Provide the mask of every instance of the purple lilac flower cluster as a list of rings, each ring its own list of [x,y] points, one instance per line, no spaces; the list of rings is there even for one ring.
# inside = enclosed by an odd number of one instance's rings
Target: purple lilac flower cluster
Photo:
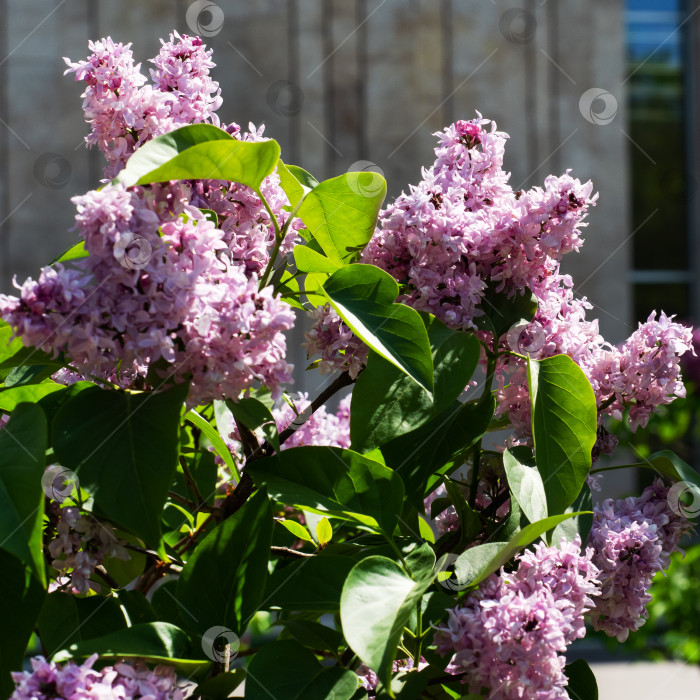
[[[108,699],[131,700],[184,700],[185,693],[178,685],[178,680],[173,668],[168,666],[158,666],[151,671],[143,662],[120,663],[97,670],[91,668],[99,657],[95,654],[80,665],[70,662],[62,665],[47,661],[41,656],[31,659],[32,671],[11,673],[16,687],[9,700],[51,700],[55,698],[66,700],[104,700]]]
[[[78,508],[70,506],[62,506],[52,501],[50,505],[50,513],[49,520],[55,525],[55,535],[48,545],[48,551],[52,559],[51,565],[58,573],[57,582],[51,588],[64,590],[79,594],[87,593],[93,586],[90,579],[96,567],[110,557],[125,561],[129,560],[129,554],[123,542],[119,540],[113,528],[81,513]]]
[[[291,447],[310,446],[328,446],[346,448],[350,448],[350,413],[351,393],[341,400],[335,413],[331,412],[324,406],[319,407],[294,433],[281,447],[282,451]],[[280,399],[272,411],[278,431],[281,432],[295,421],[311,404],[307,392],[299,392],[290,404],[284,399]],[[238,430],[231,416],[231,422],[218,426],[220,433],[227,435],[226,444],[237,462],[244,462],[243,451]],[[217,463],[223,467],[223,461],[217,457]],[[262,433],[258,437],[262,440]]]
[[[147,79],[141,72],[141,64],[135,64],[130,44],[114,43],[110,37],[96,42],[89,42],[91,54],[86,61],[72,62],[67,58],[63,59],[69,67],[66,71],[75,73],[75,79],[86,83],[83,105],[86,121],[91,125],[91,132],[86,138],[87,145],[97,145],[109,162],[104,175],[111,179],[122,169],[131,153],[149,139],[190,123],[209,122],[219,125],[215,112],[222,103],[217,83],[210,78],[209,71],[215,65],[211,59],[212,50],[207,51],[200,38],[173,33],[168,42],[163,42],[158,56],[151,61],[157,67],[151,70],[153,85],[146,84]]]
[[[207,402],[214,398],[235,398],[257,380],[278,393],[282,384],[291,381],[291,367],[287,364],[284,332],[293,327],[294,315],[290,306],[274,295],[270,286],[259,290],[259,276],[269,262],[269,249],[274,240],[274,225],[261,199],[246,186],[218,181],[198,181],[129,188],[113,183],[73,200],[77,207],[76,224],[90,256],[43,268],[37,281],[29,279],[21,285],[19,297],[0,295],[0,316],[9,322],[24,344],[67,356],[83,375],[106,378],[121,386],[143,386],[153,379],[148,368],[159,367],[160,378],[176,382],[191,379],[190,404]],[[79,80],[87,81],[84,108],[92,129],[87,143],[96,144],[107,157],[109,177],[122,167],[132,152],[148,139],[182,124],[208,120],[216,122],[214,111],[220,104],[217,86],[209,76],[211,56],[198,38],[174,35],[162,47],[151,75],[156,85],[148,90],[127,46],[106,40],[90,44],[93,52],[87,61],[69,64]],[[261,188],[280,226],[288,217],[286,197],[275,174],[265,181]],[[225,128],[237,138],[262,141],[262,128],[243,135],[236,125]],[[282,248],[285,253],[293,245],[301,223],[296,219]],[[217,225],[206,218],[200,209],[216,211]]]
[[[621,419],[623,410],[629,408],[631,428],[645,424],[654,408],[684,395],[678,359],[691,349],[691,331],[663,314],[652,314],[619,350],[606,342],[599,332],[597,320],[588,320],[585,313],[593,307],[588,301],[575,295],[571,277],[560,272],[561,257],[580,248],[583,243],[581,231],[587,211],[598,200],[590,182],[582,183],[567,172],[560,177],[548,176],[543,186],[515,192],[508,183],[509,174],[503,171],[503,157],[507,134],[497,131],[495,124],[480,117],[472,121],[459,121],[436,134],[439,138],[434,165],[423,170],[423,179],[381,212],[376,232],[363,252],[363,261],[381,266],[399,282],[402,292],[400,300],[417,309],[431,312],[452,328],[472,329],[483,311],[482,302],[488,286],[513,297],[530,289],[539,304],[533,324],[542,336],[541,358],[564,352],[574,359],[587,375],[605,412]],[[321,369],[345,368],[356,374],[365,362],[366,349],[328,307],[317,310],[316,324],[307,337],[309,355],[321,354]],[[527,439],[530,432],[530,408],[524,360],[507,354],[498,361],[497,376],[498,417],[508,414],[517,437]],[[599,451],[610,451],[615,443],[610,438],[599,445]]]
[[[367,691],[367,698],[375,698],[379,681],[376,673],[364,664],[362,664],[357,668],[356,672],[360,680],[360,687]],[[401,672],[406,672],[416,668],[413,658],[409,658],[394,660],[391,671],[395,674]],[[417,671],[419,672],[428,666],[428,662],[421,658],[417,667]]]
[[[470,595],[462,606],[450,611],[448,621],[436,629],[435,640],[439,654],[451,657],[448,672],[460,676],[471,692],[482,693],[491,700],[567,700],[564,651],[571,642],[586,635],[582,616],[594,605],[592,597],[598,594],[598,570],[592,561],[593,551],[589,549],[582,553],[578,535],[572,543],[562,542],[560,548],[538,545],[518,557],[519,565],[514,573],[501,572],[488,578],[476,592]]]
[[[591,613],[594,628],[602,631],[621,642],[625,641],[630,633],[643,625],[648,615],[646,605],[652,600],[649,591],[654,575],[668,568],[670,555],[677,550],[680,538],[692,528],[690,522],[671,508],[669,502],[669,489],[658,477],[652,486],[647,487],[640,497],[614,501],[610,498],[595,508],[593,525],[589,538],[589,544],[595,551],[593,561],[600,570],[601,592]]]

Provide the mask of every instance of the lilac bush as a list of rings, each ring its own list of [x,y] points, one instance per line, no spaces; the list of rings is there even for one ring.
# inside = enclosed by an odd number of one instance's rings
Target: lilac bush
[[[457,698],[552,700],[595,695],[588,667],[567,665],[566,650],[592,626],[621,641],[644,623],[653,581],[692,526],[682,493],[696,495],[700,478],[671,452],[656,453],[638,467],[653,468],[658,478],[640,497],[592,505],[591,492],[605,470],[595,462],[617,446],[602,419],[623,421],[636,431],[657,408],[684,396],[680,359],[692,354],[692,329],[656,311],[619,348],[606,341],[560,261],[583,246],[586,214],[600,196],[568,171],[528,190],[514,191],[502,164],[508,136],[482,116],[453,123],[437,134],[436,158],[416,184],[383,207],[387,184],[376,172],[349,173],[321,182],[298,166],[285,163],[263,127],[221,123],[212,55],[199,38],[173,33],[153,61],[149,80],[127,46],[107,39],[91,43],[87,61],[65,61],[76,80],[85,83],[86,142],[105,155],[104,181],[75,199],[77,243],[0,301],[0,499],[0,550],[9,634],[0,637],[0,689],[11,698],[225,698],[244,681],[246,698]],[[313,323],[305,341],[312,368],[329,375],[317,396],[295,393],[285,335],[305,313]],[[493,430],[506,430],[506,439],[486,437]]]

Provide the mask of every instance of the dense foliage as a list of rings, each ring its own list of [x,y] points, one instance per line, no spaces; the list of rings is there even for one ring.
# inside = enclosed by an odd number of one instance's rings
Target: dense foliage
[[[79,242],[11,296],[0,296],[0,558],[4,573],[0,587],[9,633],[0,637],[0,689],[13,698],[224,698],[244,681],[246,698],[476,698],[541,700],[597,696],[595,680],[583,661],[566,666],[566,647],[586,634],[586,622],[621,641],[644,623],[652,576],[665,568],[690,524],[682,493],[698,489],[696,473],[669,451],[650,455],[640,467],[656,469],[655,482],[638,497],[592,506],[590,488],[599,488],[595,461],[616,446],[602,419],[624,420],[632,431],[684,392],[679,362],[691,346],[691,330],[656,312],[618,348],[608,344],[559,265],[563,256],[581,248],[583,220],[598,196],[567,172],[527,191],[513,191],[502,167],[506,136],[485,118],[459,121],[437,134],[436,159],[419,182],[382,209],[387,186],[376,172],[347,173],[323,182],[280,159],[280,147],[258,128],[219,123],[220,93],[210,75],[211,55],[197,38],[173,35],[154,60],[149,83],[127,47],[107,39],[91,44],[88,60],[67,65],[84,87],[88,140],[107,156],[103,186],[74,199]],[[286,360],[286,333],[305,312],[315,320],[306,342],[313,369],[333,374],[317,397],[289,394],[294,370]]]

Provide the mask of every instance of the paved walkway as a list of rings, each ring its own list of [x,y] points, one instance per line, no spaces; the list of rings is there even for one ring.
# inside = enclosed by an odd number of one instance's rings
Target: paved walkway
[[[700,700],[700,667],[686,665],[679,662],[660,663],[638,662],[628,663],[594,663],[591,667],[597,679],[599,690],[599,700]]]

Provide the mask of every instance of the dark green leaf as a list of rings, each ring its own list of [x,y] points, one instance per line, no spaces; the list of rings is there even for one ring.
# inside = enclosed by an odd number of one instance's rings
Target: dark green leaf
[[[0,696],[9,697],[14,689],[14,684],[9,673],[21,670],[27,646],[35,626],[45,594],[44,587],[23,563],[18,558],[6,551],[0,549],[0,570],[2,574],[0,581],[0,609],[2,609],[4,634],[0,634]]]
[[[344,641],[342,634],[338,631],[318,622],[306,620],[289,620],[284,623],[287,630],[295,639],[305,646],[315,650],[326,651],[336,653]]]
[[[322,672],[322,667],[312,652],[293,640],[282,640],[266,644],[251,659],[247,669],[245,696],[246,700],[269,700],[275,698],[290,700],[302,699],[304,689]]]
[[[127,628],[126,620],[115,597],[92,596],[85,598],[59,592],[53,592],[46,597],[37,625],[40,637],[47,656],[51,656],[58,651],[81,641],[103,636]]]
[[[593,521],[593,501],[591,491],[587,484],[584,484],[580,494],[566,512],[581,512],[582,514],[571,518],[563,522],[556,526],[551,535],[551,543],[558,547],[562,539],[571,542],[578,534],[584,546],[587,541],[588,537]]]
[[[187,676],[210,665],[210,661],[188,658],[192,652],[190,641],[184,631],[168,623],[156,622],[140,624],[103,636],[70,644],[56,654],[53,659],[58,663],[74,658],[85,658],[94,653],[98,653],[102,660],[116,660],[120,658],[142,658],[152,662],[173,665]]]
[[[209,678],[198,685],[194,693],[194,697],[199,697],[205,700],[227,700],[231,694],[243,681],[246,675],[245,669],[237,669],[234,671],[228,672]]]
[[[53,427],[53,444],[60,463],[76,472],[84,489],[94,497],[95,508],[111,520],[140,537],[150,546],[159,548],[161,535],[160,517],[177,465],[180,417],[188,386],[180,385],[162,392],[137,394],[110,391],[95,387],[83,391],[63,405],[56,416]]]
[[[183,569],[177,585],[177,598],[187,614],[179,613],[185,624],[202,635],[213,626],[225,626],[241,636],[260,604],[267,577],[273,522],[271,507],[267,494],[261,489],[242,508],[211,531],[199,544]]]
[[[42,585],[45,580],[45,566],[42,550],[42,525],[45,497],[41,487],[45,463],[45,452],[47,448],[47,432],[46,419],[42,410],[34,404],[20,404],[13,412],[8,422],[0,432],[0,547],[13,554],[24,564],[31,568],[35,577]]]
[[[337,667],[323,669],[302,691],[297,697],[301,700],[351,700],[358,688],[358,675],[350,670]]]
[[[468,549],[457,558],[454,563],[454,587],[451,582],[445,586],[449,589],[458,590],[467,586],[476,580],[479,576],[507,545],[503,542],[488,542]]]
[[[416,430],[392,440],[381,448],[388,466],[396,470],[404,481],[407,499],[421,509],[428,480],[453,458],[461,452],[469,449],[480,440],[488,428],[495,406],[495,400],[491,398],[484,402],[474,402],[463,404],[456,401],[447,409]]]
[[[266,609],[277,607],[292,611],[306,611],[333,612],[339,609],[341,593],[346,578],[355,562],[350,557],[325,554],[319,555],[292,562],[278,569],[270,576],[261,606]]]
[[[505,292],[496,292],[494,287],[489,287],[479,306],[484,312],[483,316],[475,317],[474,321],[479,329],[492,331],[498,337],[504,335],[515,325],[519,323],[528,323],[532,321],[537,311],[537,302],[534,294],[528,291],[510,296]]]
[[[571,700],[598,700],[598,689],[595,677],[587,662],[583,659],[579,659],[570,664],[566,664],[565,673],[569,681],[566,689]]]
[[[324,446],[306,446],[284,450],[278,455],[254,461],[247,469],[256,483],[267,487],[271,497],[286,504],[298,506],[310,511],[356,521],[366,526],[392,533],[396,525],[402,507],[403,491],[401,480],[395,472],[381,464],[349,450]]]
[[[246,185],[257,191],[265,178],[273,172],[278,162],[280,150],[276,141],[248,142],[239,141],[217,127],[205,124],[195,124],[180,128],[151,140],[142,146],[130,157],[126,167],[115,179],[126,187],[175,180],[205,179],[228,180]]]
[[[12,412],[17,405],[24,402],[29,403],[37,403],[46,396],[56,392],[66,390],[66,386],[50,381],[39,384],[13,387],[0,390],[0,410],[4,411],[8,413]]]
[[[236,420],[252,431],[262,427],[263,433],[270,444],[279,452],[280,446],[276,422],[270,410],[265,404],[254,398],[243,398],[236,402],[230,400],[226,401],[226,405],[233,415]]]
[[[433,390],[433,363],[427,331],[418,312],[403,304],[394,303],[399,291],[397,283],[389,274],[374,266],[363,264],[352,264],[338,270],[323,284],[323,290],[338,313],[356,335],[372,349],[414,380],[430,394]]]
[[[591,384],[579,366],[568,355],[558,355],[538,361],[528,358],[528,377],[532,407],[532,427],[537,467],[542,478],[547,496],[548,512],[552,514],[563,513],[579,494],[591,467],[592,460],[591,452],[597,438],[597,404]]]
[[[392,665],[398,644],[411,613],[432,581],[432,576],[414,581],[392,560],[378,555],[364,558],[354,566],[347,578],[342,592],[340,612],[342,625],[346,640],[361,660],[376,672],[379,680],[386,685],[390,683]]]
[[[548,516],[547,507],[547,500],[543,482],[535,463],[530,448],[521,446],[505,450],[503,461],[504,467],[511,492],[520,505],[522,511],[531,523],[544,519]]]
[[[351,435],[353,448],[360,452],[367,452],[419,427],[450,406],[464,390],[472,376],[479,358],[480,344],[474,334],[450,330],[434,317],[424,315],[432,354],[434,369],[434,400],[405,374],[375,352],[370,352],[366,368],[358,377],[352,394]]]

